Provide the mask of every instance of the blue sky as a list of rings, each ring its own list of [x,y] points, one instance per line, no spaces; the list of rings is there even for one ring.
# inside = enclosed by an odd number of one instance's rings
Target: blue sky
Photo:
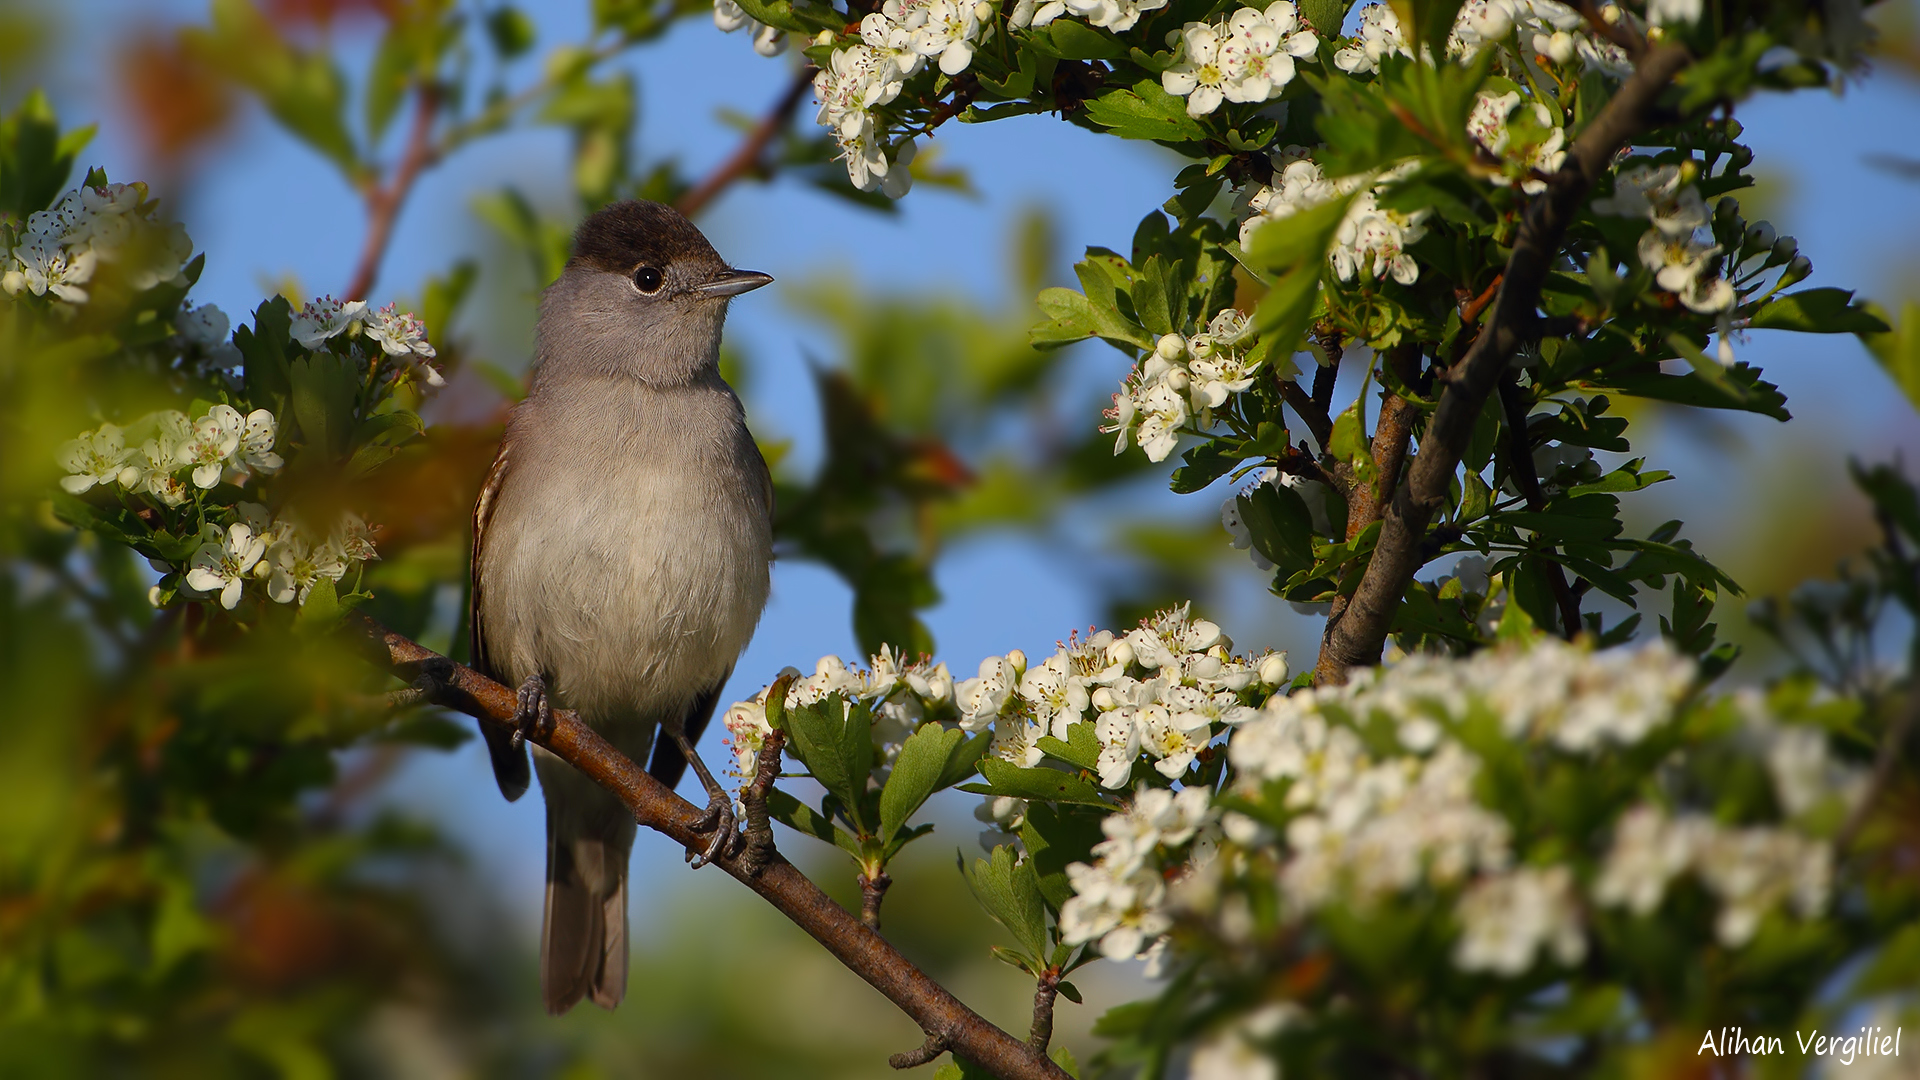
[[[793,184],[738,185],[703,217],[702,226],[729,260],[795,282],[828,267],[845,268],[877,289],[961,289],[989,303],[1005,297],[1005,226],[1015,208],[1036,204],[1053,212],[1065,255],[1095,244],[1124,247],[1141,215],[1165,199],[1178,161],[1155,147],[1095,136],[1045,116],[978,126],[947,125],[931,143],[946,164],[964,167],[979,195],[917,190],[892,218],[867,213]],[[1813,284],[1842,284],[1888,300],[1920,294],[1920,185],[1865,165],[1872,152],[1907,153],[1920,126],[1920,87],[1885,73],[1842,92],[1759,97],[1738,112],[1778,198],[1780,231],[1795,233],[1816,267]],[[1791,432],[1767,419],[1736,415],[1711,428],[1671,428],[1639,449],[1683,477],[1660,492],[1665,505],[1684,507],[1697,535],[1727,529],[1754,500],[1794,497],[1824,513],[1848,455],[1877,460],[1920,444],[1913,412],[1852,339],[1761,335],[1740,349],[1786,389],[1796,416]],[[317,157],[253,114],[213,159],[183,217],[209,264],[196,295],[235,314],[251,310],[272,281],[291,274],[310,292],[339,291],[359,250],[363,217],[358,197]],[[1032,653],[1095,619],[1099,604],[1088,586],[1026,540],[988,537],[956,547],[940,566],[945,602],[928,616],[944,657],[963,675],[981,656],[1019,646]],[[690,20],[631,58],[640,86],[642,156],[676,156],[696,176],[728,154],[738,136],[712,120],[721,109],[758,115],[786,86],[793,58],[761,59],[743,35],[721,35],[704,20]],[[461,256],[490,251],[472,197],[511,183],[536,194],[561,191],[569,163],[564,135],[533,130],[471,146],[424,177],[402,217],[375,297],[408,291]],[[443,819],[503,881],[512,909],[538,921],[542,853],[540,801],[502,804],[487,774],[484,754],[472,746],[453,755],[422,755],[393,787],[401,800]],[[143,164],[124,115],[103,93],[113,40],[82,37],[74,28],[202,18],[201,3],[87,0],[63,5],[67,30],[49,77],[64,119],[101,121],[101,133],[85,156],[118,179],[138,178]],[[737,303],[728,332],[759,362],[749,405],[756,420],[797,438],[803,456],[817,441],[803,354],[830,355],[829,341],[768,294]],[[751,693],[782,666],[853,651],[845,590],[819,567],[780,564],[767,618],[738,668],[734,698]],[[583,37],[585,4],[537,4],[541,48]],[[477,352],[510,366],[525,363],[525,340],[475,341]],[[1307,664],[1317,627],[1296,622],[1281,641]],[[1104,381],[1121,375],[1125,361],[1111,351],[1081,361]],[[636,859],[678,867],[669,845],[643,837]],[[1730,455],[1756,464],[1738,484],[1722,479]],[[1813,460],[1811,467],[1766,474],[1786,457]],[[1169,513],[1207,512],[1162,492]],[[1258,604],[1259,580],[1247,573],[1248,605]],[[709,735],[709,761],[722,750]],[[364,64],[365,46],[347,50]]]

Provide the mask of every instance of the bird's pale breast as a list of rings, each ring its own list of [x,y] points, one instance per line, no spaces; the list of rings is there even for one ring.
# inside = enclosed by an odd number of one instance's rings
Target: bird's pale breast
[[[733,395],[723,384],[662,392],[608,379],[563,400],[531,400],[513,422],[512,459],[482,554],[488,586],[479,610],[490,649],[517,680],[537,670],[549,677],[558,700],[597,724],[627,717],[651,720],[678,709],[724,676],[748,641],[767,597],[771,538],[764,472]]]

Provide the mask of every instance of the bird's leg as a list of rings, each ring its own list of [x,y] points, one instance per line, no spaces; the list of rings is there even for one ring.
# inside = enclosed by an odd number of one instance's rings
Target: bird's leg
[[[518,690],[514,732],[511,741],[513,751],[517,753],[529,736],[545,738],[553,732],[553,722],[550,701],[545,681],[538,672],[527,677]]]
[[[683,729],[676,725],[662,725],[662,729],[676,744],[709,796],[709,803],[696,827],[697,831],[713,830],[713,838],[703,853],[688,852],[688,860],[696,869],[713,861],[722,854],[731,851],[739,837],[732,799],[711,773],[697,753]]]

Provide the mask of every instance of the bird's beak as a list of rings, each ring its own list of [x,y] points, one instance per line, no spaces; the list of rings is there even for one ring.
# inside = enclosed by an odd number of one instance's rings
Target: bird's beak
[[[771,275],[755,271],[735,269],[729,269],[722,272],[707,283],[694,287],[693,291],[709,298],[730,298],[761,287],[774,280]]]

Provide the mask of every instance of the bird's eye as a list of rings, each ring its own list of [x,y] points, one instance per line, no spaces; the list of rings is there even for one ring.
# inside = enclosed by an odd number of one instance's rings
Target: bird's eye
[[[664,279],[662,273],[658,268],[648,265],[643,265],[636,269],[632,275],[632,279],[635,285],[642,293],[651,294],[656,293],[662,287]]]

